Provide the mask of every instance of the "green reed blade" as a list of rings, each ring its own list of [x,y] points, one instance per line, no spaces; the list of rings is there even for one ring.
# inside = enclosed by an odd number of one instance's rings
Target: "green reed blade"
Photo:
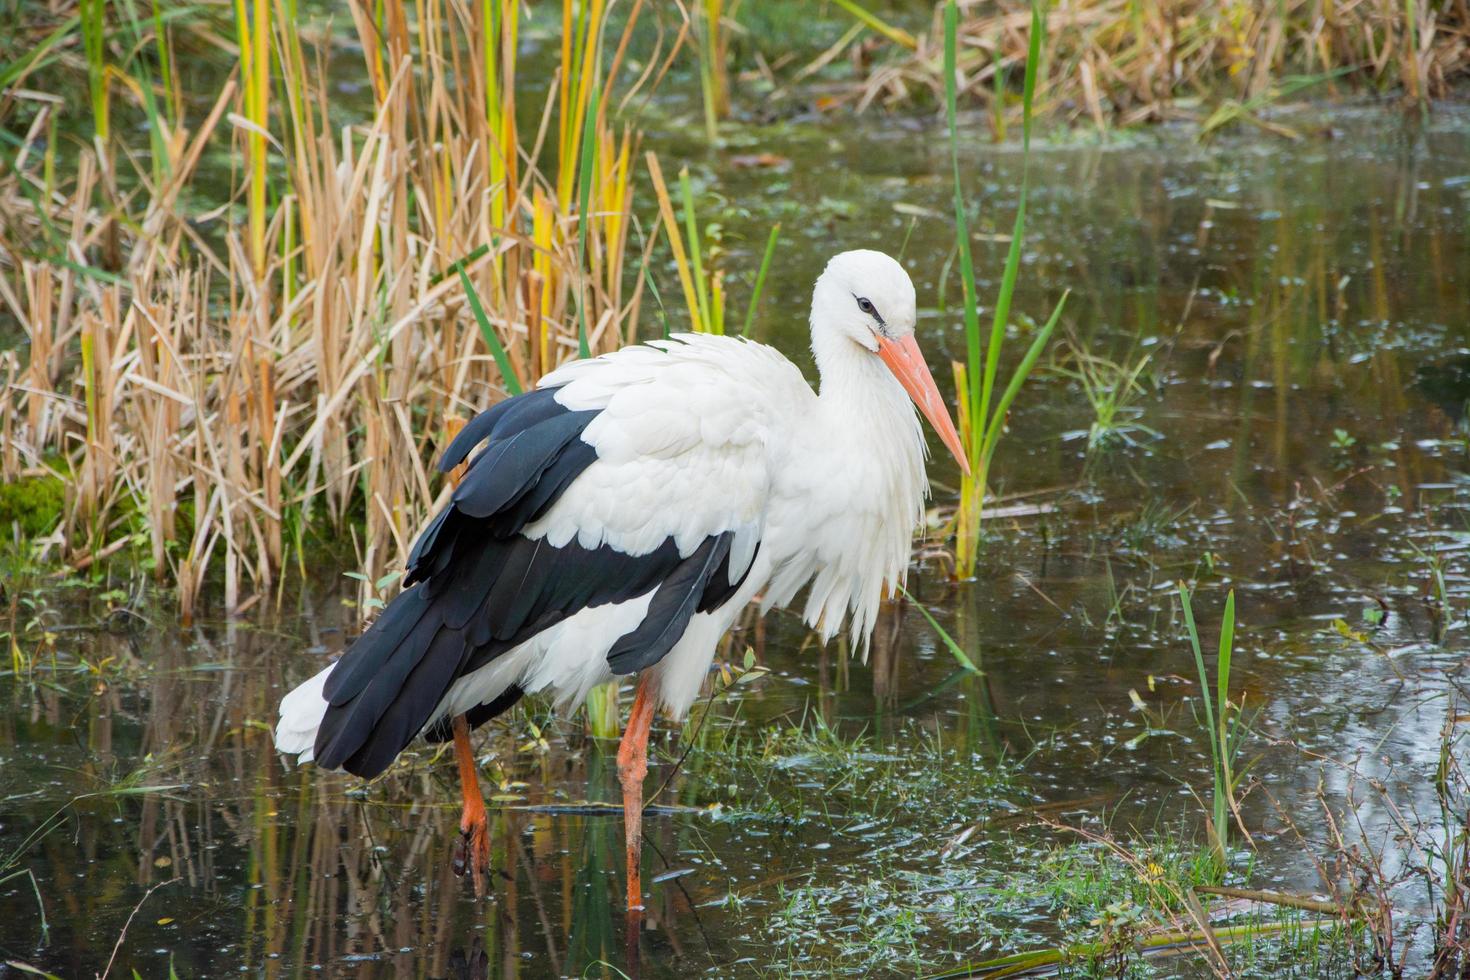
[[[698,319],[705,331],[714,332],[707,283],[703,270],[702,247],[693,200],[692,187],[687,167],[679,172],[679,180],[683,215],[688,242],[692,276],[696,295]]]
[[[1197,626],[1193,614],[1189,591],[1186,584],[1181,581],[1178,588],[1185,623],[1200,680],[1200,690],[1205,710],[1207,725],[1212,734],[1212,755],[1216,755],[1216,761],[1218,765],[1218,754],[1214,747],[1213,734],[1216,730],[1213,706],[1209,694],[1211,685],[1209,683]]]
[[[484,309],[477,291],[461,265],[457,270],[467,300],[480,331],[498,366],[506,388],[510,395],[514,396],[523,393],[523,386],[513,370],[506,351]]]
[[[974,417],[982,421],[988,419],[1001,348],[1004,338],[1017,276],[1024,235],[1026,209],[1029,192],[1029,168],[1033,102],[1045,24],[1038,4],[1033,0],[1030,38],[1024,79],[1022,103],[1023,110],[1022,171],[1021,183],[1012,235],[993,317],[982,382],[975,362],[970,364],[972,397],[977,380],[981,385],[978,401],[972,400],[972,405],[979,404],[979,412]]]
[[[1066,291],[1059,300],[1047,322],[1037,334],[1022,360],[1015,370],[994,411],[993,416],[987,426],[982,447],[982,459],[988,460],[993,453],[1011,404],[1016,397],[1054,331],[1069,295]]]
[[[955,0],[949,0],[944,11],[945,42],[944,48],[946,120],[949,128],[957,244],[959,257],[968,363],[971,367],[971,378],[979,378],[980,349],[978,303],[976,296],[974,269],[959,157],[959,138],[957,126],[957,37],[958,9]],[[972,468],[976,468],[981,444],[980,435],[983,423],[972,422],[968,452]],[[973,383],[968,400],[973,407],[978,401],[978,387]]]
[[[1227,702],[1233,647],[1233,638],[1235,622],[1234,601],[1234,593],[1232,589],[1228,594],[1222,618],[1222,625],[1219,643],[1217,666],[1218,702],[1222,706]]]
[[[960,666],[967,671],[976,674],[983,673],[944,628],[937,621],[921,602],[917,602],[904,586],[898,586],[899,592],[912,602],[932,627]]]
[[[753,322],[771,260],[773,256],[781,225],[777,221],[770,231],[748,306],[747,313],[740,332],[742,336],[748,335]]]
[[[0,67],[0,91],[8,89],[18,80],[53,60],[52,49],[65,40],[77,29],[81,22],[80,15],[73,15],[62,23],[24,56],[9,64]]]

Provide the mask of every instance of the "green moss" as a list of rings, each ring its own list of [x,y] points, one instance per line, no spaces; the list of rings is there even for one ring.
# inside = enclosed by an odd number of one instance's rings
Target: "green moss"
[[[64,502],[64,482],[55,476],[27,477],[10,483],[0,483],[0,528],[8,528],[15,522],[19,523],[22,533],[29,537],[42,535],[54,528],[62,514]]]

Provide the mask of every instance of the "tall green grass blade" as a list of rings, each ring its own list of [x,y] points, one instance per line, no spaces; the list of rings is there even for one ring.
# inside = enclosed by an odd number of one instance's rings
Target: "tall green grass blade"
[[[978,377],[980,356],[978,301],[976,295],[974,268],[959,155],[959,136],[957,126],[957,39],[958,8],[955,0],[949,0],[944,11],[945,110],[950,139],[956,231],[963,299],[963,307],[968,361],[972,377]],[[968,451],[972,468],[978,462],[983,422],[972,421]],[[969,402],[972,406],[978,403],[978,387],[972,384]]]
[[[921,613],[935,631],[952,655],[963,669],[974,674],[982,673],[973,661],[925,607],[922,603],[918,602],[903,586],[899,586],[899,590]]]
[[[9,64],[0,67],[0,90],[5,90],[30,73],[53,60],[52,51],[75,31],[81,22],[79,14],[69,17],[24,56]]]
[[[762,293],[765,280],[775,249],[781,225],[778,221],[773,226],[770,232],[759,268],[741,331],[741,336],[747,336],[753,323],[757,307]]]
[[[1234,593],[1232,589],[1228,595],[1222,617],[1222,624],[1218,650],[1217,669],[1218,704],[1222,706],[1227,703],[1232,654],[1235,619],[1234,604]]]
[[[692,187],[687,168],[682,168],[679,175],[679,180],[683,215],[688,242],[692,276],[695,289],[699,320],[704,330],[715,332],[711,314],[708,285],[704,275],[702,260],[702,247],[693,200]]]
[[[437,285],[447,277],[463,270],[488,253],[490,249],[489,244],[481,244],[463,257],[447,266],[445,271],[431,277],[429,281],[430,285]]]
[[[1222,870],[1228,858],[1228,811],[1234,809],[1230,759],[1235,741],[1227,724],[1230,663],[1233,649],[1234,621],[1234,591],[1229,594],[1223,615],[1215,685],[1210,684],[1187,586],[1181,581],[1179,588],[1182,609],[1199,677],[1212,765],[1213,797],[1211,811],[1217,854]]]
[[[106,0],[81,0],[79,7],[83,45],[88,71],[89,90],[92,107],[95,137],[107,141],[109,131],[106,68]]]
[[[508,355],[484,309],[477,291],[461,265],[457,270],[468,302],[479,329],[499,368],[506,388],[511,396],[522,394],[523,388],[510,363]]]
[[[1191,645],[1200,681],[1200,692],[1204,707],[1207,726],[1212,734],[1212,756],[1216,756],[1215,761],[1218,767],[1217,750],[1214,749],[1213,733],[1217,731],[1210,693],[1211,686],[1209,682],[1197,626],[1194,618],[1189,591],[1186,584],[1181,581],[1178,588],[1187,632]]]
[[[909,32],[888,23],[861,6],[854,0],[833,0],[834,4],[847,12],[857,20],[888,39],[911,50],[917,49],[917,41]]]
[[[1214,803],[1216,824],[1219,829],[1222,852],[1226,836],[1227,806],[1233,807],[1234,778],[1232,771],[1233,740],[1232,733],[1236,724],[1227,724],[1228,698],[1235,621],[1233,589],[1227,597],[1223,615],[1217,661],[1217,708],[1220,728],[1217,734],[1219,767]]]
[[[172,56],[167,40],[162,11],[159,0],[152,0],[150,5],[154,31],[155,48],[159,59],[160,79],[165,92],[173,92],[173,75]]]
[[[1055,329],[1069,294],[1064,292],[1047,322],[1038,333],[1011,378],[997,405],[986,430],[982,448],[982,457],[988,460],[993,452],[1011,405],[1033,368]]]
[[[1032,111],[1042,43],[1045,27],[1038,4],[1033,0],[1030,35],[1022,98],[1023,125],[1022,154],[1022,174],[1016,215],[1001,284],[993,316],[982,381],[978,376],[977,365],[972,362],[970,380],[973,395],[977,381],[981,386],[978,399],[972,400],[972,406],[979,404],[978,420],[988,419],[992,396],[1018,271],[1023,242],[1027,202],[1029,191],[1029,155],[1032,126]]]
[[[129,63],[129,69],[137,83],[148,122],[148,134],[152,151],[153,176],[155,185],[160,186],[166,182],[170,174],[169,155],[164,142],[165,133],[172,128],[164,124],[155,94],[151,68],[143,56],[144,29],[134,0],[123,0],[120,4],[133,35],[130,46],[134,55]],[[155,4],[154,15],[157,24],[157,12]]]

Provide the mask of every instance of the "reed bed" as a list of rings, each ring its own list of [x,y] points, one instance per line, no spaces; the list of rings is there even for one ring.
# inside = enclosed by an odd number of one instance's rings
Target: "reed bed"
[[[0,481],[59,479],[65,486],[64,519],[40,544],[44,556],[82,568],[125,549],[139,549],[159,578],[177,583],[186,618],[198,608],[206,582],[220,581],[225,609],[239,612],[279,587],[288,568],[306,575],[307,553],[325,539],[346,543],[358,553],[363,607],[381,599],[424,517],[447,490],[428,464],[457,421],[575,357],[614,349],[636,338],[645,280],[639,273],[659,230],[634,227],[639,135],[619,109],[663,71],[679,41],[662,31],[639,73],[627,65],[628,43],[644,11],[642,0],[626,4],[614,31],[603,2],[563,6],[560,56],[544,105],[528,109],[518,75],[521,7],[501,0],[442,0],[348,7],[372,104],[368,119],[343,124],[331,103],[348,55],[304,40],[291,0],[237,0],[229,15],[239,64],[212,99],[186,98],[170,65],[174,29],[125,5],[88,3],[52,5],[57,41],[7,76],[0,123],[27,104],[28,126],[0,155],[0,308],[29,341],[0,362]],[[64,103],[26,88],[27,76],[82,48],[94,130],[62,168],[56,161]],[[231,160],[227,198],[206,211],[196,202],[206,160]],[[118,111],[146,118],[152,154],[125,144]]]
[[[1215,124],[1245,118],[1276,97],[1320,81],[1330,92],[1347,89],[1399,94],[1412,105],[1445,96],[1455,82],[1470,76],[1470,8],[1461,0],[1283,0],[1272,4],[1199,0],[1055,0],[1044,12],[1047,40],[1036,111],[1101,128],[1184,117]],[[1017,111],[1006,80],[1019,76],[1027,58],[1030,10],[1026,0],[963,0],[959,19],[957,81],[962,100],[989,108],[1003,136],[1006,114]],[[916,37],[895,38],[896,28],[873,28],[894,51],[862,65],[863,78],[833,99],[842,105],[899,107],[918,100],[941,105],[945,89],[943,7],[936,6],[930,28]],[[861,11],[870,27],[875,15]]]

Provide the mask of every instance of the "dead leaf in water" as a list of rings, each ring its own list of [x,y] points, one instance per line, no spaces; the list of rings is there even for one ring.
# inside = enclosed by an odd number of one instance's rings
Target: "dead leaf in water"
[[[733,169],[784,169],[791,165],[791,159],[769,152],[763,152],[754,154],[741,154],[730,157],[728,162]]]

